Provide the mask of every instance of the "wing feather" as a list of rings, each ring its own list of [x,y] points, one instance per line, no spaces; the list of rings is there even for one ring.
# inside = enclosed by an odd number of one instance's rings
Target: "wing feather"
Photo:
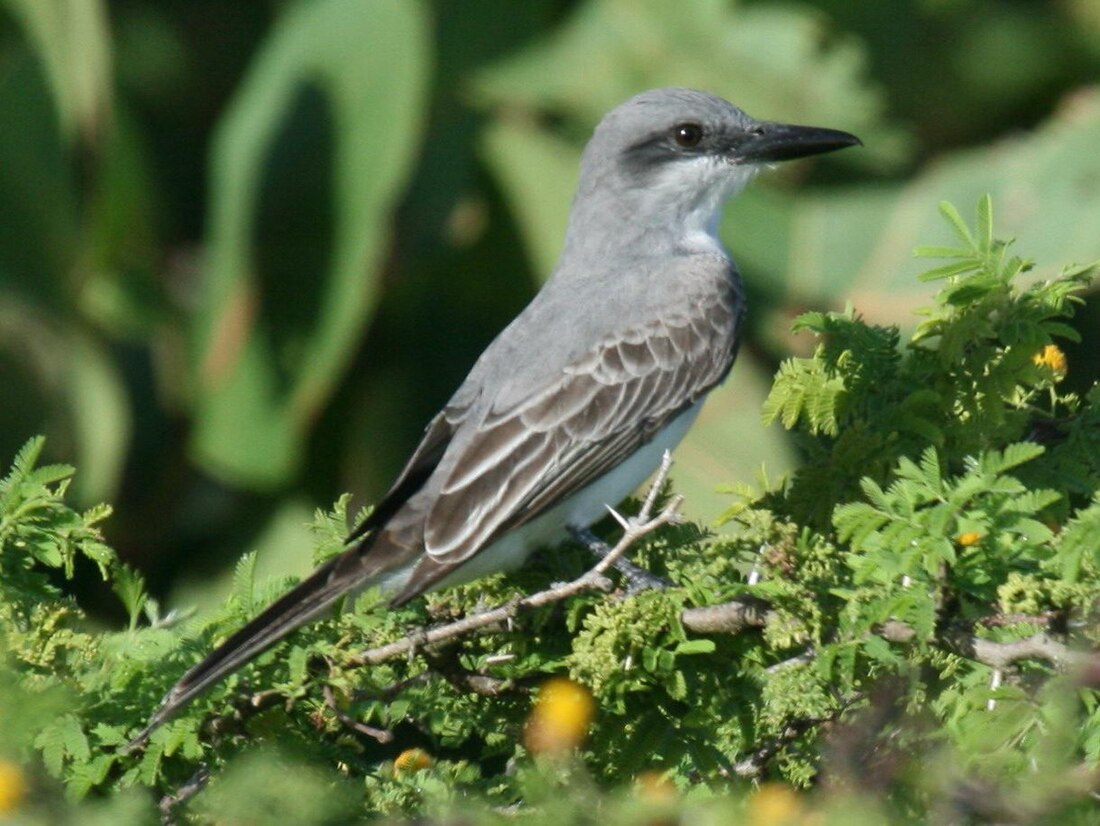
[[[454,435],[454,411],[448,409],[436,415],[426,428],[422,440],[385,496],[351,532],[346,541],[348,545],[367,536],[371,531],[385,524],[402,509],[410,497],[421,488],[437,467]]]
[[[737,308],[732,300],[714,303],[675,323],[651,322],[610,337],[568,366],[542,391],[507,409],[491,409],[479,434],[456,460],[424,518],[425,575],[429,582],[414,574],[410,587],[427,587],[507,531],[521,525],[590,484],[616,466],[725,377],[732,362],[733,343],[736,337]]]

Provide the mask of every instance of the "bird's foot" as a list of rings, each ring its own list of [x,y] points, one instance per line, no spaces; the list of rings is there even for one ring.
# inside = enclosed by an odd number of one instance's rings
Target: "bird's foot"
[[[613,564],[623,577],[627,586],[626,591],[629,596],[648,589],[662,590],[671,586],[670,582],[633,563],[624,557],[619,557]],[[576,541],[582,544],[592,553],[601,559],[605,557],[611,552],[612,548],[593,534],[589,529],[572,527],[568,530]]]

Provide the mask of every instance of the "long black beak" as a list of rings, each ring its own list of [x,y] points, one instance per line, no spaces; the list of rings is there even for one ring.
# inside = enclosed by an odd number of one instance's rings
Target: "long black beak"
[[[733,154],[737,161],[753,163],[790,160],[833,151],[862,143],[859,138],[847,132],[824,128],[764,122],[738,142]]]

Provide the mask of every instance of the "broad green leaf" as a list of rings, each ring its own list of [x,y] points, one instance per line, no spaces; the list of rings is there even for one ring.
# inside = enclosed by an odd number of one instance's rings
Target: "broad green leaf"
[[[121,479],[131,432],[130,406],[122,380],[115,365],[102,345],[94,339],[73,329],[68,344],[68,368],[65,382],[76,445],[76,458],[80,471],[75,477],[74,493],[81,503],[98,502],[113,496]]]
[[[423,125],[429,62],[427,22],[420,4],[411,0],[322,0],[291,6],[268,37],[217,131],[212,156],[209,250],[200,309],[195,325],[196,427],[192,448],[199,463],[227,480],[259,486],[282,484],[296,471],[308,427],[340,377],[376,303],[391,214],[415,156]],[[327,188],[319,200],[331,233],[318,248],[326,251],[292,282],[264,283],[261,253],[254,242],[262,210],[278,192],[264,193],[265,174],[285,170],[290,163],[313,164],[316,153],[300,154],[276,141],[291,115],[309,112],[314,140],[330,126],[329,164],[321,182],[291,182]],[[297,217],[293,201],[283,204],[288,220]],[[289,155],[272,156],[282,146]]]
[[[201,613],[216,610],[234,593],[250,590],[239,578],[241,566],[247,562],[253,569],[247,573],[254,584],[254,598],[258,598],[268,585],[288,577],[303,578],[313,569],[310,548],[316,546],[317,538],[309,529],[313,514],[308,503],[292,497],[272,514],[257,536],[249,544],[250,553],[241,559],[234,570],[224,570],[216,577],[199,580],[186,580],[179,584],[168,601],[170,605],[194,607]]]
[[[121,478],[131,431],[130,408],[122,378],[104,345],[77,325],[64,325],[63,317],[51,315],[15,296],[10,296],[0,309],[0,350],[6,349],[9,341],[33,342],[14,351],[21,356],[21,372],[10,386],[1,389],[15,395],[24,381],[38,387],[42,395],[31,397],[39,409],[27,409],[20,394],[6,406],[10,419],[4,423],[17,433],[29,427],[42,428],[48,420],[56,442],[80,467],[72,488],[79,502],[85,505],[112,497]]]
[[[576,146],[536,128],[532,123],[501,121],[489,126],[483,137],[483,157],[495,174],[517,217],[520,231],[537,275],[542,280],[549,276],[560,255],[568,219],[569,211],[579,172],[579,154]]]
[[[748,272],[776,273],[768,287],[783,292],[802,307],[808,301],[835,303],[850,301],[869,322],[913,325],[913,309],[928,303],[931,294],[913,279],[927,268],[927,261],[912,256],[912,248],[922,239],[944,248],[957,239],[935,207],[940,198],[955,204],[973,204],[988,192],[999,206],[996,233],[999,239],[1015,238],[1017,246],[1038,262],[1033,278],[1056,278],[1064,261],[1093,261],[1100,255],[1100,188],[1080,188],[1078,182],[1100,177],[1100,153],[1093,151],[1100,142],[1100,90],[1080,92],[1034,132],[989,145],[951,153],[905,184],[852,186],[793,197],[772,190],[766,211],[755,184],[727,206],[722,229],[736,258]],[[950,263],[936,274],[941,277],[963,270]]]
[[[651,87],[676,85],[705,89],[725,97],[762,119],[823,124],[856,132],[875,148],[870,151],[880,160],[899,158],[903,152],[899,135],[880,127],[881,95],[865,80],[865,58],[858,41],[829,39],[828,18],[808,9],[768,6],[740,7],[716,0],[677,4],[654,0],[591,0],[582,4],[550,38],[476,76],[475,90],[487,101],[535,109],[566,109],[590,128],[608,110],[634,94]]]
[[[102,127],[110,109],[112,80],[110,37],[106,4],[101,0],[4,0],[4,5],[20,23],[44,68],[49,81],[62,131],[67,141],[71,142],[78,136],[92,139]]]
[[[0,77],[0,196],[0,276],[5,290],[35,297],[36,301],[49,307],[68,309],[72,298],[69,280],[80,239],[79,195],[67,146],[59,133],[56,113],[51,103],[49,85],[30,55],[11,54]],[[6,312],[8,297],[0,306],[0,346],[9,350]],[[28,323],[24,314],[12,313],[10,324]]]
[[[719,493],[719,487],[733,482],[754,480],[763,464],[768,477],[778,478],[795,466],[795,458],[779,427],[766,427],[761,423],[759,412],[768,391],[768,374],[749,352],[743,350],[726,383],[710,394],[697,420],[682,443],[674,452],[675,463],[672,472],[675,490],[685,497],[684,513],[690,517],[708,523],[729,507],[731,500],[728,493]]]

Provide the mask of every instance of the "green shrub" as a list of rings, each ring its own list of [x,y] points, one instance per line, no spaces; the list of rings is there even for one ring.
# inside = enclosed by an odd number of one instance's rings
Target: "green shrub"
[[[1091,268],[1070,266],[1057,280],[1022,284],[1028,265],[993,235],[990,200],[984,199],[973,231],[945,204],[961,246],[918,251],[950,261],[923,276],[944,284],[906,345],[898,329],[868,326],[853,312],[805,314],[795,326],[818,337],[814,353],[782,365],[764,413],[797,433],[805,461],[789,479],[740,500],[717,532],[685,524],[647,535],[630,553],[676,587],[630,595],[595,591],[518,615],[511,622],[366,668],[353,660],[360,651],[581,575],[592,560],[571,545],[517,573],[443,592],[396,612],[368,593],[350,610],[313,624],[214,689],[153,734],[143,752],[123,753],[174,678],[287,585],[254,583],[254,555],[239,563],[233,597],[219,610],[203,616],[163,615],[137,573],[120,564],[97,532],[107,507],[76,513],[63,502],[71,468],[34,466],[42,441],[25,446],[0,486],[0,808],[15,783],[30,787],[9,805],[27,822],[146,822],[160,808],[203,822],[339,822],[376,815],[420,815],[439,822],[510,822],[519,811],[531,822],[652,823],[679,815],[684,823],[731,822],[741,816],[778,823],[813,811],[821,822],[918,822],[932,818],[1088,822],[1100,748],[1096,606],[1100,591],[1100,388],[1079,397],[1058,389],[1068,367],[1056,341],[1078,337],[1068,323]],[[551,675],[567,675],[593,693],[598,710],[584,746],[572,757],[532,755],[523,743],[534,690]],[[92,628],[63,586],[81,556],[95,562],[129,611],[128,628]],[[338,549],[347,521],[344,500],[314,523],[318,559]],[[726,631],[703,633],[697,607],[724,606]],[[432,756],[418,763],[404,753],[414,747]]]

